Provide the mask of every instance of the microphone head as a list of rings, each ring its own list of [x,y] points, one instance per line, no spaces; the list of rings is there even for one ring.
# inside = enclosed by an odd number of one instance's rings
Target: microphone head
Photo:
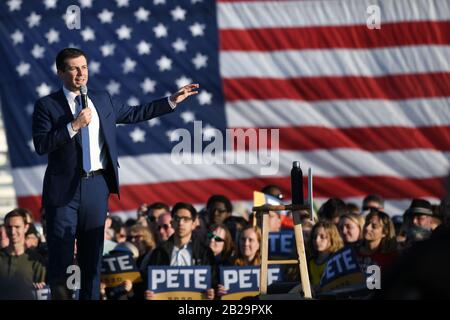
[[[80,92],[82,95],[86,95],[88,90],[87,91],[87,87],[86,85],[82,85],[80,88]]]

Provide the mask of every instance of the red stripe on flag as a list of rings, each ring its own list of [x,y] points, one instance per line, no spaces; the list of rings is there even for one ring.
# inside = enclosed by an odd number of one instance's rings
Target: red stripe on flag
[[[450,43],[450,21],[437,22],[427,21],[417,22],[385,23],[381,30],[369,30],[366,25],[338,26],[299,27],[285,28],[231,29],[220,29],[220,45],[222,51],[268,51],[302,49],[360,48],[375,48],[408,45],[436,44],[441,45]]]
[[[111,212],[133,210],[137,209],[140,204],[161,201],[173,205],[180,200],[192,203],[205,203],[212,194],[222,194],[233,200],[247,200],[254,190],[259,190],[267,184],[277,184],[284,190],[289,198],[290,182],[289,177],[259,179],[255,178],[228,180],[224,179],[190,180],[175,182],[169,182],[141,185],[126,185],[121,187],[121,195],[120,202],[115,195],[111,196],[109,205]],[[387,199],[408,199],[426,197],[435,197],[440,198],[444,195],[443,178],[411,179],[376,176],[372,177],[362,176],[358,177],[338,177],[334,178],[314,177],[314,197],[336,197],[343,198],[364,196],[368,194],[378,194]],[[24,196],[18,198],[19,206],[30,209],[35,215],[40,209],[40,196]],[[305,174],[304,181],[304,187],[306,193],[307,178]]]
[[[314,126],[302,126],[300,127],[283,127],[279,128],[279,149],[284,150],[309,150],[343,148],[348,148],[372,151],[404,150],[413,149],[427,149],[443,151],[450,151],[450,126],[438,126],[413,128],[392,126],[352,128],[329,128]],[[243,129],[243,131],[254,130],[254,134],[255,145],[250,145],[247,138],[244,143],[237,144],[238,140],[235,138],[234,150],[240,150],[265,149],[263,148],[271,149],[271,129],[255,128],[231,128],[234,130]],[[264,141],[267,145],[261,146],[259,142],[259,135],[265,136]]]
[[[258,78],[239,78],[223,80],[224,94],[227,101],[250,100],[289,99],[307,101],[346,99],[378,99],[397,100],[428,97],[442,97],[450,95],[450,73],[429,73],[423,74],[396,75],[379,77],[317,77],[282,79]]]

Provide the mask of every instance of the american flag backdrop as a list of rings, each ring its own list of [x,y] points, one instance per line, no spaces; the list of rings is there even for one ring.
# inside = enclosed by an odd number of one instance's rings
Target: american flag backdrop
[[[387,199],[387,212],[400,215],[414,196],[437,201],[444,193],[442,179],[448,172],[450,163],[450,0],[313,0],[309,1],[201,0],[45,0],[41,1],[7,0],[0,3],[1,102],[18,204],[38,212],[46,159],[34,153],[31,136],[31,117],[35,100],[61,88],[54,63],[57,52],[67,46],[79,47],[87,53],[89,60],[89,88],[107,90],[112,97],[133,105],[161,97],[190,82],[200,83],[200,94],[181,104],[175,113],[135,125],[119,126],[117,133],[120,166],[121,198],[112,197],[109,208],[113,213],[134,212],[141,203],[187,201],[201,206],[213,194],[224,194],[234,201],[251,201],[254,191],[269,183],[278,184],[289,194],[291,161],[299,160],[305,173],[310,166],[314,171],[314,197],[320,202],[332,196],[359,203],[369,193],[379,194]],[[171,161],[171,152],[179,140],[179,128],[194,132],[194,121],[201,121],[203,140],[215,141],[228,129],[279,129],[278,172],[272,175],[261,175],[261,166],[246,164],[177,164]],[[73,17],[64,13],[71,4],[80,7],[80,29],[69,29],[65,23]],[[381,29],[372,29],[366,26],[371,14],[366,10],[372,4],[379,8]],[[224,151],[254,154],[254,149]]]

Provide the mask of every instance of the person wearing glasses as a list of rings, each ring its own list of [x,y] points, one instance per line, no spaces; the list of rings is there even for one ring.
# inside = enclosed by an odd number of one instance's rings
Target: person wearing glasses
[[[233,240],[230,232],[226,226],[219,224],[212,224],[209,229],[207,235],[209,246],[213,252],[216,260],[216,264],[219,265],[230,266],[234,264],[235,254],[235,248]]]
[[[233,208],[230,200],[226,197],[222,195],[213,195],[208,199],[207,204],[207,208],[208,218],[207,225],[216,224],[222,224],[226,219],[232,215]]]
[[[170,213],[165,213],[161,215],[160,215],[157,222],[157,228],[158,244],[162,244],[161,243],[166,241],[173,235],[175,231],[172,225],[172,217]]]
[[[193,232],[197,226],[196,221],[198,217],[198,212],[191,204],[182,202],[177,202],[172,210],[172,222],[175,232],[168,240],[162,243],[155,249],[150,258],[149,265],[179,266],[210,265],[212,270],[213,287],[217,272],[214,255],[212,251],[203,240]],[[214,299],[214,289],[209,287],[206,291],[206,299]],[[154,297],[154,291],[147,290],[145,293],[145,298],[151,301]]]

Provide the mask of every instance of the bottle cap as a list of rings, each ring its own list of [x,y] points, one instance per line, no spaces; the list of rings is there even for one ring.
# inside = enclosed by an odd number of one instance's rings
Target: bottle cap
[[[298,161],[294,161],[293,163],[293,167],[298,168],[300,167],[300,162]]]

